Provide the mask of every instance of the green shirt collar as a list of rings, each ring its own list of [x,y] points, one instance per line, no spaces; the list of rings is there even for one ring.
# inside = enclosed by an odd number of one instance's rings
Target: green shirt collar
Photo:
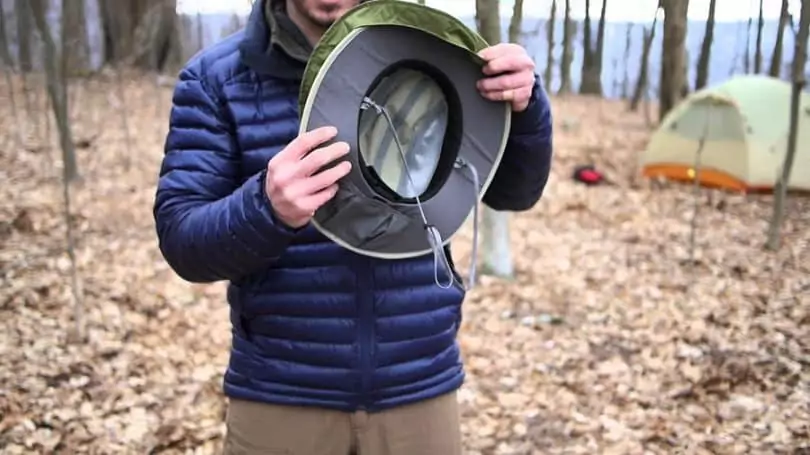
[[[265,0],[264,13],[270,32],[270,46],[277,46],[290,56],[296,60],[306,63],[313,49],[313,47],[302,32],[293,22],[289,17],[286,11],[286,4],[285,0]]]

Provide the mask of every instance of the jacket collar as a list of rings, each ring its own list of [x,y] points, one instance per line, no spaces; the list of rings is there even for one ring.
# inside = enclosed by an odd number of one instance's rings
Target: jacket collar
[[[303,73],[312,47],[298,28],[288,17],[284,8],[284,0],[255,0],[247,22],[243,38],[239,46],[242,60],[245,64],[258,73],[288,80],[299,80],[303,77]]]

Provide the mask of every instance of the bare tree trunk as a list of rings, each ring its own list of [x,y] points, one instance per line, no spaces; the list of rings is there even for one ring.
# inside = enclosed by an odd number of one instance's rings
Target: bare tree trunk
[[[22,147],[24,143],[22,133],[22,127],[15,97],[15,93],[11,67],[5,60],[3,63],[3,69],[5,81],[7,86],[9,102],[10,113],[14,120],[16,133],[15,134],[15,138],[17,142],[17,146]]]
[[[28,73],[32,71],[31,48],[31,39],[33,32],[29,9],[25,0],[15,0],[15,12],[17,31],[17,61],[20,72],[25,113],[29,122],[34,122],[36,133],[39,136],[39,123],[34,118],[34,113],[32,108],[31,91],[29,85]]]
[[[62,154],[64,179],[68,182],[80,180],[74,145],[72,137],[68,107],[66,80],[61,71],[63,67],[62,60],[64,56],[56,47],[50,27],[47,22],[45,0],[28,0],[31,17],[43,42],[44,52],[43,59],[46,72],[46,85],[48,96],[57,124]]]
[[[180,56],[178,49],[180,44],[177,34],[177,0],[133,0],[125,4],[129,9],[119,8],[126,3],[111,0],[100,0],[103,14],[107,54],[105,58],[115,66],[119,63],[145,68],[152,71],[161,72],[174,63]],[[131,137],[120,68],[116,73],[118,89],[116,95],[107,97],[111,103],[119,106],[126,145],[126,154],[123,159],[125,169],[129,169],[131,164]],[[198,37],[202,39],[201,32]]]
[[[101,11],[102,21],[102,26],[104,37],[105,62],[114,64],[120,59],[128,54],[131,43],[131,37],[135,28],[134,7],[136,2],[132,1],[124,3],[114,0],[99,0],[99,7]]]
[[[73,334],[76,340],[85,341],[84,309],[79,284],[71,218],[70,195],[70,182],[77,179],[78,175],[75,164],[75,149],[69,122],[66,89],[64,85],[64,79],[60,74],[61,67],[59,60],[64,56],[59,56],[46,18],[45,7],[42,0],[28,0],[31,14],[44,44],[44,64],[46,72],[48,90],[59,131],[59,140],[65,163],[63,167],[63,181],[64,213],[66,229],[67,250],[71,264],[75,330]]]
[[[747,24],[747,32],[745,45],[744,60],[744,72],[747,74],[751,72],[751,64],[750,45],[752,29],[753,20],[749,17]]]
[[[510,246],[509,225],[509,212],[498,212],[484,205],[481,210],[482,221],[481,225],[482,267],[481,273],[507,278],[512,277],[514,273],[512,255]],[[500,16],[499,18],[498,0],[476,0],[476,15],[479,32],[486,41],[492,44],[501,42]]]
[[[140,20],[149,8],[151,3],[163,0],[131,0],[124,2],[117,0],[99,0],[99,5],[101,10],[105,43],[105,61],[110,62],[116,62],[130,55],[134,44],[133,41],[136,28]]]
[[[202,13],[199,7],[196,17],[196,27],[198,46],[199,51],[203,50],[205,46],[204,35],[204,31],[203,18]]]
[[[128,59],[132,59],[135,35],[139,15],[145,15],[149,0],[133,0],[126,3],[109,0],[99,0],[102,19],[105,44],[105,62],[111,65],[117,90],[107,93],[107,100],[111,107],[120,114],[125,144],[125,148],[121,150],[124,155],[122,161],[126,170],[130,169],[132,157],[129,122],[121,66],[126,63]]]
[[[175,49],[180,43],[176,42],[177,16],[177,0],[161,0],[151,5],[144,15],[135,31],[134,46],[133,52],[128,59],[129,63],[155,71],[162,71],[169,63],[170,58],[178,54]]]
[[[793,83],[791,100],[789,134],[786,154],[783,162],[781,175],[776,183],[773,215],[770,223],[766,248],[773,251],[778,250],[780,243],[780,233],[784,215],[784,207],[789,183],[797,146],[798,136],[798,125],[802,92],[806,83],[805,68],[807,57],[807,43],[810,33],[810,0],[802,0],[799,27],[795,44],[792,79]]]
[[[508,31],[508,38],[510,42],[516,43],[520,43],[521,39],[523,18],[523,0],[514,0],[513,10],[513,14],[510,21],[510,25]]]
[[[4,65],[11,66],[13,61],[12,61],[10,48],[9,43],[7,37],[7,27],[5,14],[5,10],[0,6],[0,60]],[[0,0],[0,5],[3,3]]]
[[[629,106],[629,110],[635,112],[641,102],[645,97],[649,84],[649,59],[657,25],[657,9],[650,29],[643,29],[643,44],[641,60],[639,68],[639,72],[632,97]]]
[[[659,121],[663,120],[666,115],[673,107],[679,103],[683,95],[683,89],[685,85],[685,67],[686,63],[685,45],[687,29],[687,23],[688,0],[669,0],[662,2],[665,14],[661,62],[661,73],[659,91]]]
[[[499,11],[499,0],[476,0],[476,18],[478,31],[485,40],[491,45],[502,42],[502,38]]]
[[[594,52],[594,67],[592,76],[594,85],[595,93],[601,96],[603,92],[601,79],[603,66],[604,46],[604,42],[606,22],[606,10],[607,0],[603,0],[600,14],[600,18],[598,26],[596,48]]]
[[[121,116],[121,123],[124,136],[125,148],[123,149],[124,155],[122,159],[125,170],[130,170],[133,157],[131,135],[130,131],[125,88],[121,69],[114,70],[117,91],[108,93],[108,101]]]
[[[763,4],[764,0],[760,0],[759,5],[759,12],[757,29],[756,42],[755,54],[754,63],[754,74],[760,74],[762,69],[762,38],[764,25]]]
[[[61,40],[63,60],[62,76],[67,77],[71,74],[78,73],[84,73],[89,67],[89,56],[90,52],[87,34],[84,0],[62,0],[62,40]]]
[[[611,74],[614,74],[611,91],[611,94],[618,94],[621,98],[622,94],[622,86],[623,80],[619,70],[619,61],[618,57],[614,57],[611,61]]]
[[[710,0],[708,16],[705,29],[704,36],[700,52],[696,73],[695,89],[700,90],[706,86],[708,80],[710,61],[711,49],[713,41],[713,34],[715,23],[716,0]]]
[[[559,94],[566,94],[571,92],[572,88],[571,75],[572,51],[571,41],[573,34],[573,24],[570,15],[570,0],[565,0],[565,9],[563,27],[563,37],[561,63],[560,73],[561,79],[560,87],[558,91]]]
[[[15,12],[17,27],[18,64],[21,72],[26,73],[32,71],[31,40],[32,25],[29,11],[27,7],[27,0],[15,0]]]
[[[583,37],[582,41],[583,57],[580,78],[580,93],[586,94],[591,89],[591,75],[593,63],[593,57],[591,33],[592,31],[590,15],[590,0],[585,0],[585,15],[583,27]]]
[[[509,226],[510,216],[509,212],[499,212],[485,206],[482,210],[481,231],[481,250],[482,260],[481,275],[489,275],[509,279],[514,277],[514,264],[510,241],[510,230]]]
[[[689,68],[690,62],[690,55],[688,49],[685,44],[684,49],[684,56],[683,79],[683,83],[681,95],[681,99],[687,97],[690,92],[690,87],[688,79]]]
[[[590,12],[590,1],[586,0],[586,12],[584,30],[583,48],[584,52],[582,69],[580,93],[586,94],[599,95],[601,96],[603,92],[601,80],[604,39],[606,8],[607,0],[603,0],[598,27],[596,44],[594,49],[592,42],[591,35]]]
[[[60,74],[64,80],[64,84],[67,95],[67,104],[69,108],[68,118],[72,118],[70,108],[74,106],[74,101],[81,98],[79,92],[82,87],[81,83],[71,89],[70,76],[83,76],[89,72],[90,67],[89,63],[90,51],[87,32],[85,12],[85,0],[61,0],[61,33],[60,42],[61,46],[60,53]]]
[[[775,42],[772,54],[768,73],[771,77],[778,78],[781,76],[782,57],[783,51],[784,33],[789,17],[789,5],[788,0],[781,0],[781,9],[779,23]]]
[[[696,264],[695,257],[697,226],[700,204],[701,182],[701,175],[703,160],[702,156],[707,138],[710,133],[711,117],[713,105],[709,104],[705,112],[705,118],[703,122],[703,130],[700,138],[698,144],[693,165],[694,174],[693,181],[693,212],[690,224],[689,249],[689,264],[693,280],[695,277],[694,273]]]
[[[741,60],[741,52],[735,47],[734,53],[729,70],[727,74],[728,77],[732,77],[736,74],[739,61]],[[735,41],[739,42],[740,40],[741,31],[743,30],[743,22],[738,22],[737,30],[735,32]]]
[[[552,0],[548,23],[546,23],[546,36],[548,48],[546,67],[545,69],[544,78],[545,89],[547,93],[551,93],[551,86],[553,75],[554,57],[553,53],[555,45],[555,27],[557,4],[557,0]]]
[[[582,60],[582,84],[579,89],[580,93],[591,95],[602,95],[602,49],[604,48],[605,34],[605,12],[607,8],[607,0],[602,0],[602,8],[599,18],[599,27],[596,33],[596,47],[594,48],[591,37],[591,29],[590,0],[585,0],[585,29],[583,32],[582,48],[584,53]]]
[[[630,95],[629,90],[630,90],[629,86],[630,84],[628,68],[630,59],[630,55],[632,47],[632,37],[633,23],[628,21],[626,32],[625,49],[623,59],[623,76],[621,84],[621,95],[622,99],[628,99]]]
[[[18,147],[23,147],[23,137],[21,120],[16,101],[13,74],[13,63],[8,45],[6,24],[5,13],[2,7],[0,7],[0,64],[2,62],[5,81],[8,94],[10,113],[14,120],[15,137]]]
[[[117,0],[99,0],[102,12],[106,54],[104,59],[108,62],[117,62],[121,61],[151,70],[162,70],[177,53],[174,48],[179,44],[175,38],[177,0],[131,0],[124,2]]]

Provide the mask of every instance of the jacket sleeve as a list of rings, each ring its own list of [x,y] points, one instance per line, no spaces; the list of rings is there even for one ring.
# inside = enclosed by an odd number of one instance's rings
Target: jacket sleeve
[[[153,211],[160,249],[167,262],[180,277],[191,282],[212,282],[222,280],[235,280],[267,264],[280,256],[295,233],[274,219],[264,187],[264,172],[252,176],[242,183],[240,154],[221,106],[194,67],[186,67],[181,73],[173,95],[173,103],[163,160],[159,175]]]
[[[525,111],[513,114],[510,132],[506,147],[498,169],[482,201],[495,211],[525,211],[534,206],[540,199],[549,177],[552,154],[552,116],[549,100],[540,83],[540,77],[536,76],[532,97],[529,105]]]

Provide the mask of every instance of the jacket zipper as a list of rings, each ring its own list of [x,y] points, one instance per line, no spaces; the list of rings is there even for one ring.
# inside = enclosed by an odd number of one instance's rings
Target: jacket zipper
[[[373,267],[370,258],[364,257],[359,257],[357,271],[358,275],[357,284],[357,292],[359,309],[360,361],[361,381],[359,393],[359,408],[366,411],[371,405],[370,393],[371,389],[372,360],[374,355],[375,345],[374,308]]]

